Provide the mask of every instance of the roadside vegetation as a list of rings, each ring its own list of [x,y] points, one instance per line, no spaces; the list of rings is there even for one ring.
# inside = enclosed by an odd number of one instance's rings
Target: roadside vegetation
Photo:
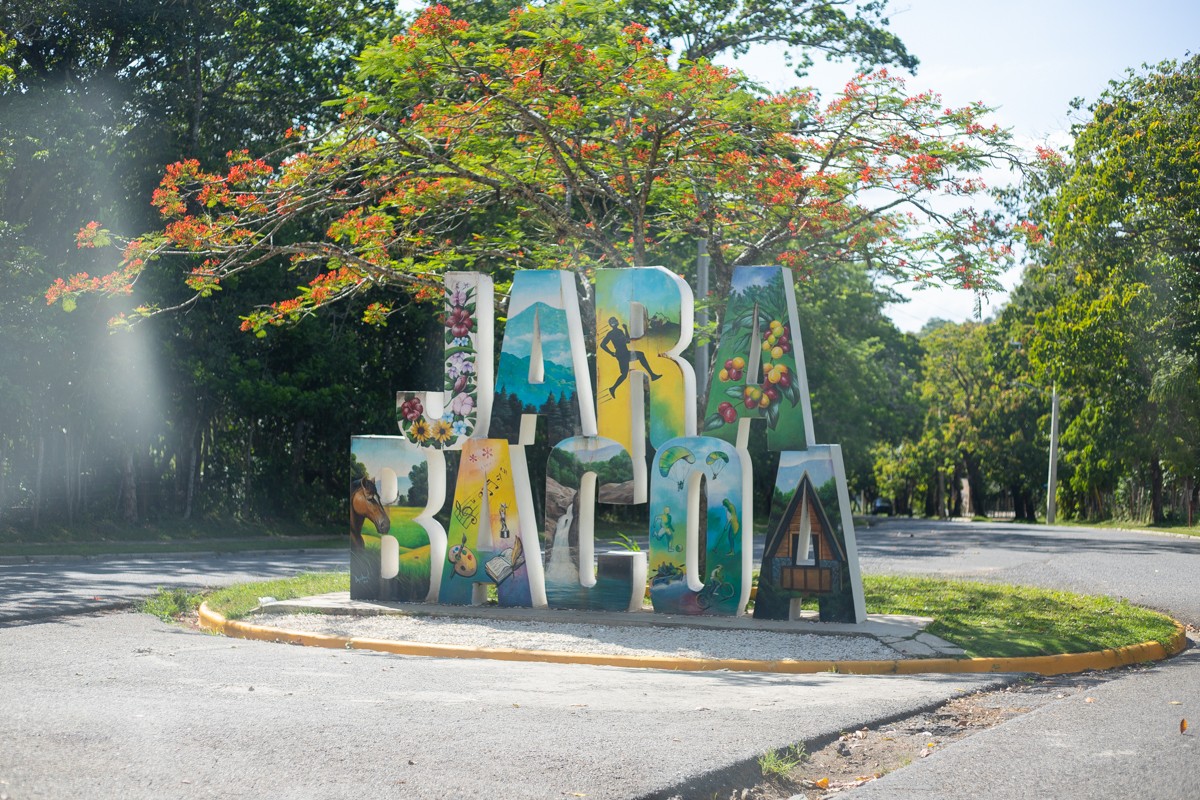
[[[794,269],[814,421],[826,441],[841,443],[852,495],[923,516],[977,517],[996,510],[1033,520],[1043,510],[1052,396],[1061,402],[1058,510],[1063,519],[1190,525],[1198,518],[1200,447],[1188,433],[1200,425],[1200,283],[1194,232],[1200,220],[1196,118],[1200,110],[1200,56],[1145,66],[1114,78],[1092,104],[1076,103],[1067,146],[1019,153],[1001,117],[980,105],[942,110],[933,90],[911,95],[900,76],[919,62],[887,28],[887,3],[725,2],[679,16],[668,2],[547,2],[513,15],[517,0],[399,10],[393,2],[267,4],[249,21],[240,3],[136,4],[114,16],[104,4],[61,0],[0,8],[0,366],[0,554],[88,541],[117,541],[168,520],[340,524],[344,514],[349,436],[395,433],[395,388],[443,384],[438,275],[447,268],[486,270],[503,296],[515,268],[666,264],[696,286],[697,245],[707,249],[713,283],[704,340],[717,328],[733,265],[776,262]],[[888,318],[898,282],[989,292],[1009,264],[1024,265],[1022,281],[1004,302],[963,323],[934,319],[912,334]],[[739,74],[713,66],[762,42],[788,48],[797,70],[794,86],[774,97]],[[806,67],[829,56],[845,66],[846,88],[820,96],[804,89]],[[1019,184],[997,191],[1003,214],[983,192],[981,168],[1019,162]],[[773,487],[762,425],[750,434],[759,508]],[[910,221],[935,195],[963,204],[928,221]],[[119,337],[104,333],[113,318],[156,317]]]

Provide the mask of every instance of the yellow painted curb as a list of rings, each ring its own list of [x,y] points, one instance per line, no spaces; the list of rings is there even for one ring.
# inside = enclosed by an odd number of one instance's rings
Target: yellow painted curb
[[[226,619],[203,603],[198,610],[201,627],[233,637],[337,649],[358,649],[414,656],[593,665],[683,671],[719,671],[807,674],[831,672],[864,675],[893,674],[1035,672],[1046,676],[1112,668],[1163,659],[1180,653],[1187,645],[1186,629],[1176,621],[1176,631],[1168,647],[1153,641],[1108,650],[1048,656],[997,658],[945,658],[860,661],[826,661],[714,659],[632,656],[459,646],[336,636],[272,628]]]

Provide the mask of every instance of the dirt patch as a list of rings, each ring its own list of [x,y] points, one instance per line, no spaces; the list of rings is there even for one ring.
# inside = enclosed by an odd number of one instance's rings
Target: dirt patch
[[[802,798],[820,800],[866,783],[927,756],[955,742],[1057,700],[1082,692],[1112,679],[1112,673],[1093,672],[1066,676],[1027,679],[1001,689],[961,696],[931,710],[880,726],[842,733],[835,741],[816,743],[819,747],[811,752],[797,747],[769,756],[759,764],[775,768],[796,762],[786,773],[767,776],[763,783],[732,792],[729,800],[780,800],[784,798]]]

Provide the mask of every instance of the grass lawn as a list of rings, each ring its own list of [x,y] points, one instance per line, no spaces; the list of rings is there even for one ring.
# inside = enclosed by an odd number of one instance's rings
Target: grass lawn
[[[180,589],[163,589],[139,605],[140,609],[168,621],[194,612],[203,600],[210,608],[229,619],[242,619],[259,605],[259,597],[269,596],[279,600],[284,600],[350,590],[349,572],[301,573],[291,578],[238,584],[206,593],[195,593]]]
[[[1106,520],[1094,521],[1064,520],[1060,519],[1056,521],[1055,526],[1074,527],[1090,527],[1140,531],[1173,533],[1191,536],[1200,536],[1200,525],[1188,526],[1181,523],[1169,523],[1157,524],[1128,520]]]
[[[935,621],[926,630],[963,648],[970,656],[993,658],[1093,651],[1155,641],[1167,644],[1176,630],[1170,618],[1132,605],[1123,600],[1005,585],[914,577],[864,576],[867,611],[932,617]],[[204,598],[212,609],[233,620],[244,617],[257,606],[259,596],[288,599],[350,589],[348,572],[303,574],[294,578],[244,584],[218,590],[204,597],[181,590],[164,590],[146,603],[142,609],[166,619],[192,612]]]
[[[972,657],[1032,656],[1106,649],[1150,641],[1168,644],[1176,628],[1166,616],[1110,598],[999,584],[911,577],[863,576],[867,612],[927,616],[935,620],[926,630],[963,648]]]

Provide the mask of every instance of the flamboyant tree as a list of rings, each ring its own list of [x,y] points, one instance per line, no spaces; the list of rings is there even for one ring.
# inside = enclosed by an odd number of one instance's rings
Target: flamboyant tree
[[[406,33],[364,52],[339,124],[327,131],[290,130],[286,148],[262,159],[231,151],[228,170],[207,171],[196,160],[171,164],[152,200],[163,216],[164,227],[126,242],[119,269],[100,277],[81,274],[54,283],[46,297],[70,307],[80,292],[127,292],[151,262],[169,254],[195,256],[185,280],[196,298],[211,294],[232,276],[282,257],[306,275],[297,295],[247,313],[242,327],[251,331],[297,319],[322,306],[382,285],[399,285],[421,297],[447,269],[589,268],[651,264],[683,237],[707,242],[720,297],[733,266],[775,261],[804,273],[838,261],[855,261],[893,276],[987,291],[1010,254],[996,218],[962,204],[985,190],[979,174],[986,167],[1019,159],[1006,131],[982,123],[985,107],[944,108],[933,92],[908,95],[901,81],[883,70],[857,78],[827,104],[806,90],[769,96],[736,71],[701,59],[676,61],[637,24],[617,26],[591,3],[565,2],[512,12],[503,24],[472,26],[438,5],[424,11]],[[95,222],[80,233],[81,245],[106,244],[112,237]],[[384,321],[396,302],[385,294],[365,314],[369,321]],[[326,233],[318,239],[295,234],[315,223]],[[142,306],[133,316],[153,315],[163,309]]]

